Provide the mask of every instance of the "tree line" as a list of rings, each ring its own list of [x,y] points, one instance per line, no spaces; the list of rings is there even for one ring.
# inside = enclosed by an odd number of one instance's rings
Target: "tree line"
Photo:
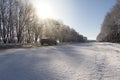
[[[47,19],[46,20],[38,19],[37,15],[36,15],[34,6],[27,0],[0,0],[0,43],[5,43],[3,44],[12,43],[35,43],[39,42],[41,38],[46,37],[53,38],[51,39],[59,40],[61,42],[83,42],[87,40],[87,38],[82,35],[81,35],[72,28],[71,28],[67,25],[66,25],[60,21],[59,20]]]
[[[97,38],[98,41],[111,42],[120,43],[120,0],[117,0],[117,2],[113,7],[111,10],[112,11],[109,11],[105,17],[104,21],[102,25],[101,31]]]

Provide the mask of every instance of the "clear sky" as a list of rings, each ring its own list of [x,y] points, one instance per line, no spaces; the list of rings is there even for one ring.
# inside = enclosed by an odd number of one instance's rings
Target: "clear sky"
[[[41,0],[47,2],[48,4],[52,6],[54,11],[53,10],[54,14],[54,18],[56,18],[63,21],[66,24],[73,28],[78,32],[81,34],[82,34],[88,38],[89,39],[96,39],[96,38],[100,31],[102,23],[107,12],[110,11],[110,10],[114,4],[115,4],[116,0]]]

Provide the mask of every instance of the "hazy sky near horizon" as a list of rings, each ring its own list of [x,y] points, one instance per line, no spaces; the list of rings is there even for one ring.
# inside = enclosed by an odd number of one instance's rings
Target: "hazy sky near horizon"
[[[76,30],[76,31],[85,36],[89,39],[96,39],[97,36],[100,32],[101,26],[103,22],[105,16],[107,12],[109,12],[112,7],[116,2],[116,0],[40,0],[46,2],[53,7],[54,17],[56,19],[62,20],[66,25],[68,25]]]

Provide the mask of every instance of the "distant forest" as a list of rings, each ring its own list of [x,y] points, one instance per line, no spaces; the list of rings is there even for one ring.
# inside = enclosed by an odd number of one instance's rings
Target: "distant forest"
[[[109,42],[120,43],[120,0],[117,0],[117,2],[113,7],[111,10],[112,11],[109,11],[105,17],[104,21],[102,25],[101,31],[97,38],[98,41]]]
[[[73,29],[63,23],[62,22],[62,21],[50,19],[43,20],[38,18],[35,12],[35,10],[31,3],[30,4],[29,0],[0,0],[0,43],[6,44],[9,43],[35,43],[39,42],[42,37],[48,37],[53,39],[58,40],[61,42],[83,42],[87,40],[87,38],[77,32]]]

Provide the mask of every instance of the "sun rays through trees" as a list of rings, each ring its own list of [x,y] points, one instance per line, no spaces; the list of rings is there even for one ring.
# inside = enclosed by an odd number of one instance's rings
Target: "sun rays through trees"
[[[86,40],[87,38],[81,35],[73,29],[61,22],[57,20],[51,19],[43,19],[45,20],[38,18],[38,17],[35,12],[35,8],[33,6],[28,0],[23,0],[21,3],[21,0],[0,0],[0,43],[33,43],[39,42],[40,39],[45,36],[46,37],[47,37],[58,40],[61,42],[82,42]]]

